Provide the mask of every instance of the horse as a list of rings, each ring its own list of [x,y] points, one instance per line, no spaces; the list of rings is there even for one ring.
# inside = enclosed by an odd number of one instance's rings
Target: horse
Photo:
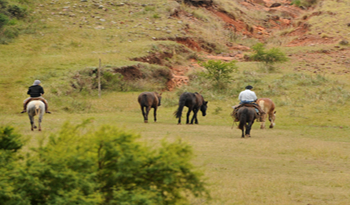
[[[261,98],[257,100],[257,103],[266,114],[265,114],[262,116],[265,120],[268,114],[269,118],[269,120],[271,124],[270,124],[269,128],[273,128],[275,125],[276,113],[275,109],[275,105],[273,101],[271,99],[267,98]],[[264,119],[261,123],[261,124],[260,128],[263,129],[265,128],[265,121]]]
[[[158,121],[157,120],[156,115],[158,106],[162,105],[161,104],[162,93],[158,94],[157,92],[142,92],[138,97],[138,101],[140,105],[141,109],[142,115],[144,118],[144,123],[148,123],[148,115],[151,108],[154,108],[154,122]]]
[[[247,137],[251,137],[250,134],[251,129],[255,119],[256,119],[256,111],[254,107],[240,107],[237,111],[239,122],[238,128],[242,130],[242,138]],[[245,128],[245,133],[244,131]]]
[[[43,116],[45,112],[45,104],[40,100],[33,100],[29,102],[27,106],[27,112],[30,120],[31,126],[31,131],[32,131],[37,128],[34,121],[34,117],[38,115],[39,119],[38,120],[38,131],[41,131],[41,124],[43,117]]]
[[[197,114],[200,109],[201,111],[203,116],[206,116],[206,113],[208,101],[205,101],[202,95],[196,92],[194,93],[186,92],[182,94],[181,95],[179,99],[179,104],[178,108],[175,112],[174,115],[175,113],[176,118],[178,118],[178,125],[181,125],[181,117],[184,106],[188,107],[187,117],[186,120],[186,124],[193,124],[194,120],[196,125],[197,124],[198,124]],[[191,120],[191,123],[189,123],[189,117],[192,110],[193,112],[193,116]]]

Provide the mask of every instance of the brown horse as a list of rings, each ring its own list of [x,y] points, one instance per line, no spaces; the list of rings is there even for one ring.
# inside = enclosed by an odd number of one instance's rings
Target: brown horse
[[[148,115],[151,108],[154,108],[154,122],[158,121],[157,120],[156,115],[158,106],[162,105],[161,104],[162,93],[158,94],[157,92],[142,92],[138,97],[138,101],[140,105],[143,117],[144,117],[144,122],[147,123],[148,123]]]
[[[237,114],[239,121],[239,123],[238,128],[242,130],[242,138],[247,137],[251,137],[250,134],[251,129],[255,119],[256,119],[256,111],[254,107],[241,107],[237,110]]]
[[[186,93],[181,94],[179,101],[179,106],[175,113],[174,113],[177,119],[178,117],[178,125],[182,124],[181,123],[181,117],[184,106],[188,107],[187,117],[186,120],[186,124],[192,124],[195,120],[195,124],[198,124],[197,114],[200,109],[204,117],[206,115],[207,105],[208,101],[204,101],[204,99],[202,95],[196,92],[194,93],[184,92]],[[189,116],[191,111],[193,111],[193,116],[191,120],[191,123],[189,123]]]
[[[275,109],[275,105],[273,101],[271,99],[267,98],[261,98],[257,100],[257,103],[266,114],[265,114],[262,116],[265,120],[267,115],[269,116],[269,120],[271,123],[269,127],[269,128],[273,128],[275,125],[276,113]],[[265,121],[264,119],[261,123],[261,124],[260,128],[263,129],[265,128]]]

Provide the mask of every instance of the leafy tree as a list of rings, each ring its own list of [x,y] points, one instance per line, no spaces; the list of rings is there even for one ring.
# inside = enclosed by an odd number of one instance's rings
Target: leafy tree
[[[209,194],[205,187],[201,172],[194,171],[194,167],[190,162],[193,156],[191,146],[179,141],[172,143],[163,142],[158,149],[152,149],[136,141],[140,136],[108,126],[103,126],[96,131],[85,129],[90,120],[86,120],[81,124],[76,126],[66,123],[58,134],[50,136],[47,144],[31,150],[35,151],[22,163],[18,161],[9,169],[2,169],[0,184],[0,200],[6,204],[124,204],[188,204],[185,194],[191,193],[197,197],[203,196],[209,199]]]
[[[266,51],[265,49],[265,45],[261,43],[258,43],[252,47],[253,51],[255,52],[251,57],[252,60],[259,61],[263,63],[266,67],[268,70],[272,70],[275,63],[280,63],[285,62],[289,59],[286,56],[280,49],[276,48],[271,48],[271,49]]]
[[[223,62],[219,60],[218,61],[210,60],[206,62],[200,62],[199,64],[205,68],[207,72],[202,75],[208,79],[214,81],[214,86],[219,89],[225,88],[228,82],[231,80],[232,76],[231,76],[233,72],[237,71],[238,67],[235,65],[236,61],[227,62]]]

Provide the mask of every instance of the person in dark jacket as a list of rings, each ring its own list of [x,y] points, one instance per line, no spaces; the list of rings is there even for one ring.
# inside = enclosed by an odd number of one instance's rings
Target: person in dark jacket
[[[25,100],[24,99],[23,106],[24,108],[22,112],[20,113],[25,113],[26,111],[27,104],[32,100],[34,99],[41,100],[45,105],[45,111],[46,113],[50,113],[52,112],[48,111],[48,105],[47,101],[43,98],[44,90],[42,86],[41,85],[40,86],[41,82],[40,80],[35,80],[32,86],[30,86],[27,92],[28,96],[29,95],[31,96]]]

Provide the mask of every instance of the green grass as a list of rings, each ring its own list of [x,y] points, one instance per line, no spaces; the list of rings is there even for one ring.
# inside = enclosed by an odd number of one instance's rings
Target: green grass
[[[83,119],[94,118],[93,126],[97,127],[106,124],[116,126],[140,133],[144,142],[156,146],[162,138],[173,141],[179,137],[193,146],[196,156],[194,164],[204,171],[214,200],[207,203],[197,199],[192,199],[192,204],[321,204],[347,204],[349,200],[349,185],[345,179],[349,179],[349,137],[350,125],[349,108],[350,85],[348,81],[348,74],[337,74],[342,70],[348,70],[347,64],[333,62],[347,55],[347,47],[342,51],[331,45],[319,45],[303,47],[280,47],[291,58],[285,64],[278,64],[273,72],[267,73],[258,67],[255,62],[238,62],[239,72],[233,75],[233,80],[226,90],[216,91],[206,89],[211,83],[192,81],[190,86],[180,88],[172,92],[163,92],[162,105],[158,112],[158,123],[152,122],[153,109],[148,124],[144,124],[137,101],[138,92],[120,92],[102,91],[102,97],[98,99],[98,93],[93,90],[91,94],[72,91],[70,84],[76,71],[98,66],[100,58],[103,65],[119,67],[139,63],[129,60],[135,57],[145,56],[153,49],[162,47],[177,48],[177,43],[170,41],[154,41],[151,37],[164,38],[184,35],[180,32],[186,23],[191,27],[188,36],[200,37],[218,45],[218,51],[223,51],[222,43],[230,41],[224,31],[222,22],[218,22],[216,17],[200,8],[194,10],[187,6],[159,0],[130,2],[122,7],[112,6],[107,12],[91,7],[79,7],[80,1],[71,1],[70,5],[76,16],[58,15],[67,4],[57,2],[49,6],[49,1],[41,0],[33,6],[35,32],[20,35],[14,43],[0,46],[0,125],[12,125],[25,137],[30,140],[24,151],[29,151],[29,147],[36,146],[39,140],[59,131],[64,122],[80,123]],[[238,103],[238,94],[248,84],[252,84],[258,97],[270,97],[276,104],[277,116],[275,129],[260,130],[258,122],[253,125],[252,138],[242,140],[236,124],[232,130],[231,107]],[[42,132],[31,132],[28,116],[20,113],[27,89],[35,79],[41,79],[52,113],[44,116]],[[200,91],[209,103],[206,117],[199,116],[199,125],[178,125],[173,113],[176,109],[179,94],[184,91]],[[327,35],[335,35],[335,31],[341,29],[339,36],[347,31],[338,24],[337,29],[330,28],[315,17],[311,18],[312,27],[310,32],[318,32],[322,27]],[[192,22],[190,18],[178,19],[168,17],[173,4],[182,8],[188,13],[194,12],[198,19]],[[345,17],[343,7],[334,6],[332,2],[324,1],[322,9],[333,10],[337,7],[338,17]],[[237,6],[236,2],[223,0],[219,3],[229,10]],[[256,39],[237,39],[237,42],[250,46],[256,44]],[[268,48],[278,46],[277,39],[270,39],[267,44]],[[89,11],[102,18],[106,18],[106,23],[90,16]],[[178,55],[173,58],[185,64],[183,56],[177,51]],[[323,72],[313,73],[314,65],[318,66]],[[329,50],[337,54],[324,54],[321,50]],[[101,30],[95,29],[98,25],[106,28]],[[296,72],[297,67],[305,69]],[[154,5],[140,6],[144,3]],[[278,35],[284,45],[284,39]],[[258,12],[257,16],[265,16]],[[348,7],[347,3],[339,2]],[[327,65],[333,69],[327,70]]]
[[[93,96],[88,100],[90,105],[100,111],[84,113],[55,112],[44,116],[42,132],[35,131],[31,133],[28,117],[24,114],[8,114],[2,115],[0,125],[9,124],[16,127],[19,132],[30,140],[25,150],[32,146],[37,146],[38,139],[47,138],[50,134],[58,131],[64,122],[79,123],[84,119],[93,118],[92,126],[97,127],[107,124],[115,126],[141,134],[141,140],[148,144],[158,146],[162,138],[172,142],[179,138],[193,146],[196,157],[193,163],[204,172],[214,201],[206,203],[198,199],[192,199],[192,204],[346,204],[349,199],[349,185],[345,179],[350,177],[347,171],[350,167],[347,162],[350,156],[348,151],[350,140],[348,136],[350,129],[349,120],[342,121],[342,123],[330,120],[325,125],[317,124],[316,116],[308,111],[299,114],[304,114],[313,116],[291,116],[288,112],[294,108],[287,107],[277,107],[277,114],[276,127],[273,129],[259,130],[259,123],[254,124],[251,138],[247,139],[240,138],[240,131],[234,126],[230,115],[231,107],[236,101],[235,99],[224,101],[209,101],[207,116],[199,116],[199,125],[178,125],[173,113],[177,106],[161,106],[158,111],[158,122],[154,124],[151,111],[149,124],[144,124],[137,101],[138,93],[104,93],[101,98]],[[163,93],[163,99],[172,98],[173,93]],[[219,112],[215,112],[218,107],[222,108]],[[304,111],[299,108],[295,108],[299,112]],[[310,123],[310,119],[315,121]]]

